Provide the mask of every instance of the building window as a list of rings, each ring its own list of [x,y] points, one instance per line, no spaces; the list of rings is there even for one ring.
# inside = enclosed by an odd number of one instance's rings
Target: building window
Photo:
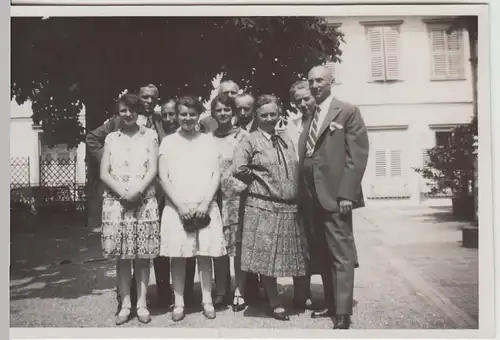
[[[334,84],[338,84],[339,82],[337,78],[338,76],[337,71],[338,73],[338,68],[337,70],[338,64],[334,62],[327,62],[323,65],[328,69],[329,69],[332,75],[333,82]]]
[[[399,177],[403,176],[402,162],[401,157],[401,150],[375,150],[375,177],[378,178]]]
[[[379,25],[381,26],[371,25],[366,28],[368,42],[369,54],[370,75],[372,81],[394,81],[400,79],[399,62],[399,25]]]
[[[450,146],[452,143],[452,132],[450,131],[435,131],[435,145],[438,146],[444,146],[442,147]]]
[[[459,30],[447,32],[449,25],[443,25],[439,26],[433,25],[429,25],[429,37],[432,54],[431,55],[432,60],[431,78],[434,80],[445,80],[464,79],[464,62],[463,39],[463,31]]]

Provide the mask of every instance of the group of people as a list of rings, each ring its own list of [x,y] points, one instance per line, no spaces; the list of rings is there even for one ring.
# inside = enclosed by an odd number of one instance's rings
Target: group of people
[[[170,305],[172,301],[171,282],[173,290],[172,320],[179,321],[185,317],[185,302],[191,301],[195,268],[197,264],[202,294],[201,307],[206,318],[213,319],[218,311],[231,307],[237,313],[260,298],[262,287],[270,316],[283,321],[290,319],[278,294],[277,277],[293,277],[294,287],[293,307],[311,310],[313,318],[335,317],[334,329],[350,328],[353,305],[354,270],[358,264],[352,224],[352,210],[364,205],[361,184],[368,157],[367,131],[358,108],[335,99],[331,93],[332,75],[325,66],[314,66],[308,74],[308,80],[295,82],[290,89],[290,99],[303,116],[297,124],[289,122],[285,131],[277,130],[277,124],[282,112],[282,104],[276,96],[264,93],[255,99],[250,93],[240,93],[237,83],[229,80],[220,83],[219,94],[211,101],[210,115],[200,120],[205,108],[196,97],[188,95],[162,102],[160,115],[154,112],[160,96],[154,84],[141,87],[137,95],[127,93],[118,98],[115,116],[87,135],[86,142],[90,151],[100,163],[102,211],[102,245],[104,256],[117,259],[118,301],[117,325],[127,322],[135,314],[141,323],[151,322],[146,296],[150,272],[150,260],[153,258],[158,297],[163,304]],[[326,309],[315,309],[311,299],[310,279],[315,273],[322,276]],[[212,294],[213,268],[215,273],[215,294]],[[231,288],[231,261],[235,279]]]

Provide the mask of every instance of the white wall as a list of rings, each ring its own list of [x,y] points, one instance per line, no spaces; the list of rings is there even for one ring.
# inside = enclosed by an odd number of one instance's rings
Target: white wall
[[[393,20],[403,19],[401,26],[399,42],[399,67],[401,78],[401,82],[383,84],[370,82],[368,45],[365,32],[365,26],[361,25],[360,21],[381,20],[385,18],[351,17],[349,18],[329,18],[331,22],[341,23],[340,30],[345,34],[344,39],[346,43],[341,43],[342,57],[342,62],[336,65],[338,85],[334,85],[334,93],[340,99],[359,105],[383,105],[389,103],[447,103],[454,102],[467,103],[472,102],[472,86],[470,80],[470,71],[468,37],[465,31],[463,37],[465,69],[465,80],[440,81],[431,81],[431,52],[427,27],[421,17],[387,18]]]
[[[395,134],[400,138],[398,147],[404,151],[404,165],[408,176],[406,181],[411,193],[410,202],[420,202],[420,189],[423,179],[410,168],[422,166],[422,149],[434,147],[434,126],[450,126],[468,123],[472,116],[472,90],[467,31],[463,35],[465,76],[463,80],[431,81],[431,51],[427,26],[420,17],[360,17],[338,18],[332,17],[329,21],[340,25],[339,30],[343,32],[345,43],[341,44],[342,62],[336,65],[336,84],[333,85],[332,92],[338,99],[358,105],[371,135],[379,140],[385,130],[387,138],[394,138],[394,127],[400,128],[404,133]],[[370,81],[368,44],[364,27],[360,21],[383,21],[385,20],[404,20],[400,27],[399,50],[399,69],[401,81],[393,83],[379,83]],[[368,192],[373,180],[374,167],[368,167],[363,183],[364,191]]]
[[[12,99],[10,109],[10,157],[21,157],[23,158],[30,157],[30,182],[34,185],[39,184],[39,163],[40,147],[38,134],[41,130],[33,127],[31,102],[27,101],[23,105],[19,105]],[[77,181],[80,183],[85,183],[85,144],[81,142],[75,152],[77,160]],[[80,114],[79,119],[83,126],[85,126],[85,107]]]

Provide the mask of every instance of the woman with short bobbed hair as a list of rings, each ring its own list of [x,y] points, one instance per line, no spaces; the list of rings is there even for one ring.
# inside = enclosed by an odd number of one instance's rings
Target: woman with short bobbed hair
[[[281,104],[278,98],[272,95],[261,95],[255,104],[258,129],[242,140],[236,150],[233,165],[234,176],[249,187],[245,204],[243,221],[241,267],[243,271],[259,274],[268,298],[271,316],[279,320],[290,320],[278,297],[277,284],[277,277],[304,277],[307,273],[307,249],[305,236],[298,215],[297,198],[298,162],[296,153],[292,142],[287,135],[276,133],[276,125],[281,112]]]
[[[139,97],[133,94],[126,94],[117,100],[117,109],[120,119],[120,126],[118,131],[109,133],[105,139],[100,171],[100,177],[106,187],[103,196],[102,221],[102,243],[103,253],[105,257],[117,259],[117,266],[118,286],[120,294],[120,309],[116,318],[117,326],[126,322],[131,318],[131,272],[133,264],[136,277],[137,293],[138,297],[136,314],[140,322],[147,323],[152,320],[147,306],[146,295],[150,272],[150,260],[158,256],[160,244],[159,217],[154,181],[157,171],[158,135],[154,130],[138,125],[137,120],[141,107]]]
[[[203,314],[212,320],[216,315],[211,296],[212,284],[212,258],[226,255],[220,212],[216,202],[216,192],[219,186],[220,176],[218,152],[213,135],[200,133],[196,128],[203,106],[195,96],[182,96],[176,104],[176,113],[180,129],[176,132],[164,138],[159,148],[159,176],[167,197],[161,221],[161,242],[160,255],[171,258],[171,273],[175,300],[172,315],[173,321],[180,321],[185,317],[184,296],[184,288],[186,269],[186,258],[196,257],[201,285]]]
[[[241,192],[245,186],[232,176],[232,167],[234,151],[244,137],[249,133],[241,128],[233,125],[233,118],[236,112],[236,105],[233,99],[228,95],[223,93],[216,96],[211,103],[211,113],[217,124],[217,128],[213,133],[216,141],[219,154],[221,173],[221,180],[218,201],[221,211],[227,256],[220,257],[214,259],[216,294],[214,305],[217,310],[223,309],[227,306],[226,299],[230,292],[230,257],[234,258],[235,287],[232,305],[233,311],[238,312],[245,309],[246,303],[243,295],[245,276],[241,269],[241,227],[239,219]]]

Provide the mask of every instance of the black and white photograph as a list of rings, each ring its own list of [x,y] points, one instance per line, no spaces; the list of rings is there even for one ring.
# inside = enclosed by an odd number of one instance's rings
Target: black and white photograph
[[[144,337],[154,328],[156,337],[168,336],[169,329],[202,330],[235,329],[234,336],[254,336],[252,331],[286,330],[291,338],[317,329],[323,337],[342,336],[344,330],[469,330],[472,337],[493,333],[494,269],[492,208],[491,127],[488,42],[489,38],[488,5],[415,5],[221,6],[94,6],[90,5],[40,6],[18,4],[11,7],[10,40],[10,327],[19,330],[54,328],[107,328]]]

